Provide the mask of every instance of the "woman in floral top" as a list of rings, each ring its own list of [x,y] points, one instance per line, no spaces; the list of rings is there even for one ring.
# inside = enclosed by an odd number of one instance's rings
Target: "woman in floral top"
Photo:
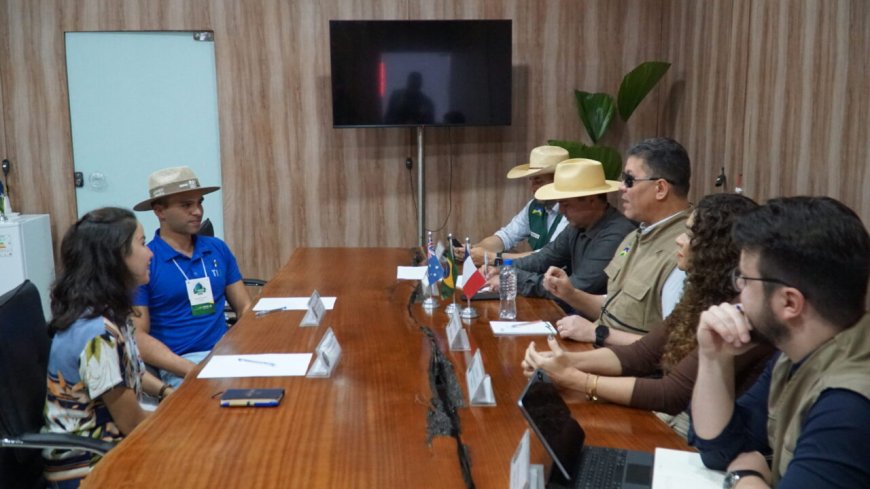
[[[61,244],[61,272],[51,293],[52,319],[48,327],[53,336],[48,364],[47,395],[44,413],[45,432],[66,433],[110,441],[117,441],[134,429],[148,414],[138,404],[142,391],[161,398],[172,391],[155,377],[145,372],[134,338],[134,332],[130,320],[132,290],[149,281],[149,267],[152,254],[146,245],[142,227],[130,211],[118,208],[103,208],[88,213],[68,230]],[[45,477],[52,488],[76,488],[100,457],[84,451],[46,449],[43,453],[46,463]]]

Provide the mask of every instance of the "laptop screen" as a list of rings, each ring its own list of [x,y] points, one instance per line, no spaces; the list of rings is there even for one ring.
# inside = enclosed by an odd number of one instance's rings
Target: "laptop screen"
[[[571,480],[574,476],[573,471],[578,465],[585,438],[585,434],[579,424],[572,416],[569,408],[562,398],[555,386],[543,372],[537,370],[529,381],[518,402],[521,411],[566,480]]]

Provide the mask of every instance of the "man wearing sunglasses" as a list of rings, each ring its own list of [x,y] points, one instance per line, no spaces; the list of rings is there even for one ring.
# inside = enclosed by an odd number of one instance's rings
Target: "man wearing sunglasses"
[[[732,277],[742,303],[713,306],[702,314],[698,325],[699,368],[692,401],[694,443],[708,467],[728,471],[724,486],[744,488],[777,486],[781,488],[866,487],[870,477],[867,450],[870,437],[870,318],[865,305],[870,269],[870,236],[856,214],[841,203],[827,197],[795,197],[772,200],[734,224],[733,239],[741,248],[740,262]],[[753,347],[756,335],[770,342],[783,353],[769,364],[755,385],[735,402],[733,375],[734,357]]]
[[[640,229],[626,237],[605,269],[608,279],[606,295],[596,295],[574,288],[564,270],[550,267],[544,278],[544,286],[549,292],[563,300],[581,314],[565,317],[556,324],[560,336],[603,346],[609,344],[630,344],[669,314],[678,301],[681,293],[685,273],[676,268],[675,240],[684,230],[691,208],[688,198],[691,172],[688,154],[678,142],[668,138],[651,138],[638,143],[629,150],[625,165],[620,189],[624,215],[631,220],[640,222]]]

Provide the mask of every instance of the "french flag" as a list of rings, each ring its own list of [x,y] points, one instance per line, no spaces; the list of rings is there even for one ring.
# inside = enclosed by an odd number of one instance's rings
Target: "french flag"
[[[463,265],[462,288],[464,295],[469,298],[475,295],[486,282],[485,277],[482,275],[473,262],[470,253],[466,253],[466,258]]]

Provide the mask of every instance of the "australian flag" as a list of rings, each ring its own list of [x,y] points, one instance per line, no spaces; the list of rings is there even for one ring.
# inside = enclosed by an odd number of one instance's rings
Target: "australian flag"
[[[427,275],[428,282],[431,286],[444,278],[444,271],[436,254],[434,245],[430,235],[428,242],[427,255],[427,262],[428,266]]]

